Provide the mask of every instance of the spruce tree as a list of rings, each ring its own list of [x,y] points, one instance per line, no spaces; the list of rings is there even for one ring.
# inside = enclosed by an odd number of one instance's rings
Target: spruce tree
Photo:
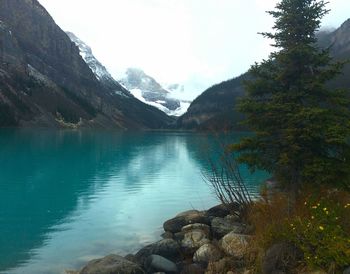
[[[350,128],[350,103],[346,90],[330,89],[326,84],[339,74],[344,64],[333,62],[328,49],[320,49],[317,45],[316,32],[320,29],[321,20],[328,12],[325,1],[309,0],[282,0],[277,5],[274,11],[267,12],[275,18],[273,33],[261,33],[266,37],[274,40],[276,51],[271,54],[268,59],[251,67],[252,80],[245,83],[247,95],[239,104],[239,108],[246,116],[245,122],[254,133],[252,137],[245,138],[239,143],[233,146],[235,151],[239,151],[239,160],[246,163],[253,169],[258,168],[268,171],[293,191],[300,189],[301,184],[330,184],[349,188],[350,168],[350,148],[349,144]]]

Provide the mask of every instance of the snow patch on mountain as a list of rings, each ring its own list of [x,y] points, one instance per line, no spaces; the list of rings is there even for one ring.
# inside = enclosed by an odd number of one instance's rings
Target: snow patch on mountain
[[[88,65],[94,74],[97,79],[104,85],[108,87],[113,90],[115,94],[122,96],[130,97],[131,95],[128,90],[121,86],[111,75],[108,71],[96,58],[93,54],[91,48],[74,34],[70,32],[66,32],[66,33],[74,44],[79,48],[80,54],[83,59]]]
[[[121,78],[120,76],[119,82],[125,87],[137,98],[145,103],[156,107],[164,112],[169,115],[174,116],[180,116],[186,112],[191,102],[181,100],[174,97],[173,95],[179,88],[184,93],[184,88],[179,85],[170,85],[169,88],[165,88],[160,84],[153,78],[145,73],[143,70],[136,68],[128,68],[125,72]]]

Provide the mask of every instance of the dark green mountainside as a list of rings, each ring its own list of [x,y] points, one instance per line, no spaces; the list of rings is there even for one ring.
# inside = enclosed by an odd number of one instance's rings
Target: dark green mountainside
[[[250,76],[246,73],[238,77],[213,86],[205,91],[198,97],[194,100],[186,113],[177,120],[177,127],[187,129],[212,130],[232,129],[239,130],[244,128],[239,123],[244,116],[235,109],[237,100],[245,94],[242,81]],[[318,36],[320,47],[326,48],[331,46],[331,55],[337,60],[345,60],[350,59],[350,18],[340,26],[337,30],[330,32],[320,32]],[[331,86],[337,88],[350,88],[350,65],[346,65],[342,75],[330,83]]]
[[[37,0],[0,0],[0,127],[8,126],[27,127],[92,127],[134,129],[165,128],[173,120],[160,111],[139,101],[133,97],[127,97],[116,94],[115,89],[119,84],[110,88],[99,81],[80,55],[78,47],[72,42],[65,32],[60,29],[48,13]]]

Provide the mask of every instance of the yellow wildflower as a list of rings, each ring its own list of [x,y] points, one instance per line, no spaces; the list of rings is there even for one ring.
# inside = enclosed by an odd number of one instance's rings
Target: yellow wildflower
[[[324,229],[324,227],[323,226],[319,226],[319,228],[322,232]]]

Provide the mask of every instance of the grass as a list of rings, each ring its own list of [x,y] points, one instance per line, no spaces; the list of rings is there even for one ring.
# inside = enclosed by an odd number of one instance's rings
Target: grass
[[[249,211],[248,220],[256,230],[251,244],[250,259],[258,273],[260,271],[264,255],[267,249],[276,243],[287,242],[293,244],[303,255],[296,273],[301,269],[316,270],[322,270],[328,273],[341,273],[346,267],[350,266],[350,192],[333,189],[303,189],[302,194],[293,202],[286,193],[276,193],[270,196],[263,192],[262,199],[254,203]]]

